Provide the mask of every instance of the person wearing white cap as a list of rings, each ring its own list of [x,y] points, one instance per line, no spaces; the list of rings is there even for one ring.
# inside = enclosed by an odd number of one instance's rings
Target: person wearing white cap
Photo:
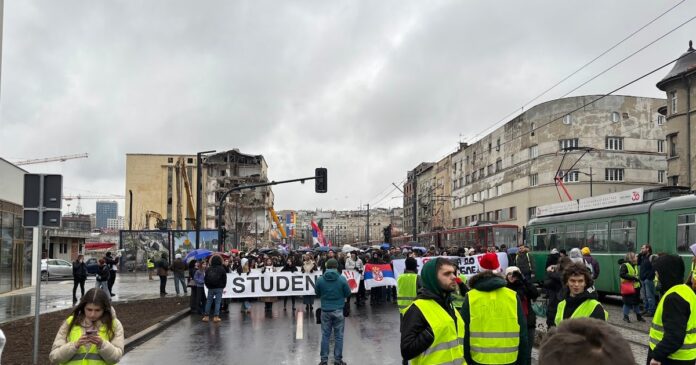
[[[171,266],[173,273],[174,277],[175,289],[177,295],[180,295],[179,283],[183,287],[184,295],[188,295],[187,285],[185,279],[185,273],[187,270],[187,266],[182,260],[182,255],[179,253],[175,254],[175,259]]]

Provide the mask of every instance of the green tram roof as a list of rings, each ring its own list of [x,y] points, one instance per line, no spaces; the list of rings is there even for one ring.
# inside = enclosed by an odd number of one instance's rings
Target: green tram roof
[[[608,218],[619,216],[631,215],[648,213],[653,204],[661,210],[672,210],[688,208],[696,208],[696,193],[664,199],[654,200],[636,204],[580,212],[566,213],[549,216],[534,218],[528,222],[528,226],[550,224],[574,221]]]

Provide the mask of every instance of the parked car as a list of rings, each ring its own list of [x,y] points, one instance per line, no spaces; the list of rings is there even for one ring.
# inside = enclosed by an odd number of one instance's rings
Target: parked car
[[[41,259],[41,280],[47,280],[54,277],[72,277],[72,264],[67,261],[59,259]]]
[[[90,258],[85,261],[88,275],[96,275],[99,269],[99,266],[98,259],[94,258]]]

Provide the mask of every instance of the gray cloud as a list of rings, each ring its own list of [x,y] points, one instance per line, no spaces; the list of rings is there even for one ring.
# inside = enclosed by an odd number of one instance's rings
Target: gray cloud
[[[76,190],[124,194],[126,153],[189,153],[212,148],[220,150],[238,147],[244,152],[264,154],[269,162],[271,179],[284,179],[311,174],[317,165],[329,167],[330,193],[316,196],[310,184],[276,187],[277,208],[354,208],[371,200],[422,160],[434,161],[455,148],[460,133],[470,137],[493,123],[672,5],[646,1],[609,1],[583,6],[570,2],[524,1],[471,2],[451,1],[336,2],[210,1],[199,3],[160,0],[143,3],[116,1],[6,2],[3,47],[2,92],[0,115],[0,156],[29,158],[88,152],[91,158],[54,165],[34,165],[29,170],[64,173],[67,187]],[[601,94],[682,53],[696,26],[690,24],[573,94]],[[677,25],[696,11],[695,4],[686,3],[536,103],[556,98],[609,65]],[[663,97],[654,85],[668,70],[664,70],[620,93]],[[386,199],[382,205],[400,206],[401,199]]]

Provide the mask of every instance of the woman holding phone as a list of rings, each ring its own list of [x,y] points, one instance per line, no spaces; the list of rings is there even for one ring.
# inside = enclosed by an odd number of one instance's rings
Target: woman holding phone
[[[68,364],[88,360],[90,364],[114,364],[119,362],[124,352],[124,331],[111,306],[110,299],[105,292],[96,288],[89,290],[67,319],[61,326],[56,336],[49,355],[49,359],[52,364]]]

